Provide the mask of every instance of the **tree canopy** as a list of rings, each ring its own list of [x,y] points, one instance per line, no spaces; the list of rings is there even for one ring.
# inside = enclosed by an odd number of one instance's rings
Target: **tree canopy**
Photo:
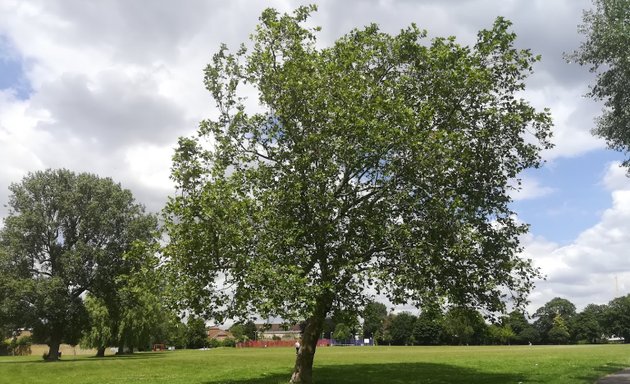
[[[314,6],[298,8],[293,14],[280,14],[272,9],[264,10],[250,46],[231,52],[223,45],[205,70],[205,84],[218,105],[218,118],[202,121],[196,136],[180,139],[171,173],[178,190],[165,208],[169,244],[165,251],[182,305],[214,319],[251,314],[305,320],[302,347],[297,357],[292,382],[310,382],[316,341],[327,315],[339,309],[358,311],[370,300],[369,288],[387,294],[391,302],[448,303],[502,311],[508,298],[522,304],[537,273],[529,261],[518,258],[519,237],[528,227],[516,221],[509,205],[519,172],[540,165],[539,150],[549,147],[550,117],[547,111],[537,111],[519,96],[537,58],[531,52],[514,48],[515,35],[506,19],[498,18],[491,29],[480,31],[475,46],[462,46],[452,38],[425,39],[426,33],[413,25],[394,35],[381,32],[376,24],[350,31],[329,47],[320,48],[316,43],[318,29],[304,25]],[[258,93],[258,107],[249,110],[245,98],[252,86]]]
[[[362,313],[363,323],[363,331],[364,337],[371,338],[376,338],[380,334],[382,334],[382,329],[384,321],[387,316],[387,309],[385,305],[379,302],[371,301],[365,305],[365,307]]]
[[[597,74],[597,78],[588,95],[594,99],[603,101],[605,108],[602,114],[598,119],[596,127],[592,132],[606,140],[610,148],[627,153],[630,149],[630,57],[627,50],[630,45],[630,0],[593,0],[594,9],[584,10],[582,25],[578,29],[586,38],[578,50],[568,56],[568,60],[576,60],[579,64],[589,66],[590,70]],[[630,157],[624,161],[624,166],[630,167]]]
[[[13,289],[13,298],[2,297],[2,301],[19,299],[24,308],[29,308],[28,313],[14,313],[14,322],[23,326],[33,326],[36,337],[50,345],[49,359],[56,360],[59,345],[62,341],[77,345],[88,318],[82,297],[87,292],[104,297],[116,288],[116,277],[131,267],[125,256],[136,241],[152,241],[157,224],[155,217],[144,213],[144,208],[135,202],[131,193],[109,179],[85,173],[76,174],[66,169],[31,172],[19,183],[10,185],[9,213],[0,232],[0,243],[6,254],[2,258],[2,276],[11,282],[6,285]]]
[[[534,324],[539,333],[543,343],[567,343],[569,335],[565,335],[565,331],[567,330],[567,326],[571,324],[576,314],[576,308],[574,304],[567,299],[556,297],[551,300],[537,310],[532,316],[537,319]]]

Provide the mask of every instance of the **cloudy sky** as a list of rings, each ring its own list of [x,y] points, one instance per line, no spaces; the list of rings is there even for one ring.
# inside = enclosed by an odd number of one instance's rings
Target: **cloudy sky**
[[[192,134],[200,120],[214,115],[213,103],[202,84],[202,70],[222,41],[235,48],[248,39],[263,8],[270,6],[286,12],[303,3],[296,1],[212,0],[165,1],[1,0],[0,9],[0,215],[5,217],[9,183],[18,182],[29,171],[62,167],[111,177],[133,191],[136,197],[152,211],[158,211],[172,189],[169,179],[170,158],[178,136]],[[576,31],[583,9],[591,6],[590,0],[385,0],[345,1],[321,0],[312,22],[322,27],[320,42],[326,45],[352,28],[375,22],[385,31],[394,33],[413,22],[428,30],[430,36],[456,35],[463,44],[473,43],[478,29],[488,28],[499,14],[513,21],[519,47],[531,49],[542,56],[523,96],[537,107],[549,107],[553,115],[555,148],[545,153],[545,168],[524,173],[522,192],[514,196],[514,207],[520,219],[531,224],[531,233],[523,238],[524,256],[532,258],[547,276],[531,295],[533,310],[557,295],[571,300],[580,309],[588,303],[603,303],[630,290],[630,198],[630,183],[618,163],[622,156],[605,148],[604,142],[589,135],[595,118],[602,106],[582,96],[594,78],[586,69],[564,62],[562,54],[576,49],[581,38]]]

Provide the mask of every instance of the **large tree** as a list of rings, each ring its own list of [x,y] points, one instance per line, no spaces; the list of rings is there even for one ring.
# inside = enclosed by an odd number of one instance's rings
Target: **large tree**
[[[533,316],[537,320],[533,323],[540,334],[542,343],[557,343],[560,332],[561,336],[566,327],[566,332],[572,333],[572,327],[576,311],[575,305],[567,299],[557,297],[552,299],[543,306],[537,309]],[[554,328],[554,338],[549,334]],[[555,319],[558,315],[562,319]]]
[[[12,266],[18,266],[22,274],[13,275],[14,286],[26,287],[20,291],[20,298],[31,311],[29,318],[23,320],[24,325],[32,325],[36,336],[46,341],[50,348],[48,359],[57,360],[59,344],[65,341],[76,345],[82,331],[87,324],[87,315],[82,298],[88,291],[98,296],[114,289],[113,283],[120,272],[126,270],[125,254],[136,240],[151,241],[157,224],[155,217],[145,214],[143,207],[135,202],[131,192],[109,179],[86,173],[76,174],[66,169],[31,172],[19,183],[10,185],[9,214],[0,233],[0,241],[6,252]]]
[[[583,311],[577,314],[574,321],[574,332],[576,341],[585,341],[589,343],[600,343],[605,333],[605,314],[607,309],[607,305],[588,304]]]
[[[394,345],[413,345],[415,342],[413,333],[415,324],[417,317],[408,312],[402,312],[402,313],[394,315],[388,325],[388,331],[391,338],[391,343]]]
[[[504,326],[509,326],[515,334],[513,340],[514,343],[521,344],[537,343],[539,340],[539,334],[535,327],[528,322],[526,313],[521,310],[514,310],[506,316],[502,318],[501,324]]]
[[[605,108],[602,114],[598,119],[596,127],[593,132],[606,140],[610,148],[628,153],[630,149],[630,56],[627,51],[630,44],[630,0],[593,0],[593,8],[583,12],[583,23],[578,29],[586,38],[577,51],[567,57],[569,61],[576,61],[580,64],[589,66],[590,70],[597,74],[597,78],[588,95],[594,99],[603,101]],[[630,157],[624,161],[624,166],[630,167]]]
[[[363,334],[365,338],[376,338],[376,334],[382,334],[383,323],[387,316],[387,307],[383,304],[375,301],[371,301],[365,305],[365,307],[362,313],[363,323]]]
[[[420,345],[438,345],[442,343],[444,336],[444,317],[442,311],[435,309],[423,309],[419,315],[414,325],[413,333],[414,341]]]
[[[464,345],[472,344],[477,345],[483,344],[486,336],[487,326],[482,316],[477,310],[465,307],[453,307],[446,312],[443,319],[445,337],[451,344]]]
[[[608,336],[624,337],[625,343],[630,343],[630,294],[625,296],[619,297],[614,299],[609,302],[603,314],[605,329],[608,333]]]
[[[503,310],[506,294],[520,304],[532,286],[532,277],[538,273],[529,262],[518,257],[519,237],[528,228],[516,220],[510,208],[510,191],[519,187],[516,178],[522,170],[540,165],[539,150],[549,145],[550,119],[548,112],[538,112],[521,98],[525,79],[537,59],[529,51],[514,49],[515,35],[509,31],[510,23],[499,17],[491,29],[480,31],[475,46],[461,46],[452,38],[424,39],[425,33],[413,25],[394,36],[379,31],[376,25],[354,30],[324,49],[316,43],[317,30],[306,27],[304,22],[315,7],[300,7],[291,15],[281,15],[273,9],[264,10],[248,51],[244,46],[233,54],[223,45],[205,70],[205,83],[218,105],[218,118],[202,121],[197,136],[180,139],[171,174],[179,191],[166,206],[169,245],[166,251],[183,305],[209,317],[221,318],[247,312],[305,321],[302,347],[297,355],[292,382],[310,383],[316,344],[327,315],[340,309],[359,311],[370,298],[368,287],[387,294],[394,303],[412,301],[419,305],[442,301],[494,310]],[[258,107],[244,99],[258,93]]]

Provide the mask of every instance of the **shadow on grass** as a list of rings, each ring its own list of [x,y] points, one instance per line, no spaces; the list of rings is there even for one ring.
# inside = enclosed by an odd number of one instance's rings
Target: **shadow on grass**
[[[392,364],[363,364],[316,367],[314,371],[314,383],[319,384],[332,384],[336,383],[359,384],[379,384],[383,383],[396,384],[410,383],[453,384],[493,384],[516,383],[524,381],[525,377],[518,374],[491,373],[444,364],[416,363],[396,363]],[[287,383],[290,377],[290,372],[286,374],[275,374],[259,378],[209,381],[203,383],[205,384],[268,384]]]
[[[166,357],[166,352],[136,352],[138,353],[128,354],[116,355],[116,354],[103,357],[90,356],[85,360],[101,360],[124,359],[142,359],[161,358]]]
[[[583,380],[586,382],[594,382],[599,379],[610,374],[618,372],[628,368],[626,365],[615,363],[608,363],[603,366],[593,368],[594,374],[581,376],[577,379]]]
[[[79,356],[67,355],[63,355],[62,358],[56,361],[45,361],[41,359],[18,360],[14,361],[0,361],[1,364],[11,365],[12,364],[35,364],[39,363],[46,364],[79,363],[90,362],[99,362],[117,360],[143,360],[166,357],[164,352],[138,352],[140,353],[117,355],[106,355],[105,357],[87,356],[83,355]]]

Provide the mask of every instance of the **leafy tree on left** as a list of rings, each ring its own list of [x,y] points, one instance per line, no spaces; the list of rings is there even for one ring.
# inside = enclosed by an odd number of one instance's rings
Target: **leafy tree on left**
[[[88,292],[97,297],[106,297],[116,290],[116,277],[133,269],[126,254],[136,242],[153,243],[157,222],[154,216],[146,214],[142,205],[136,203],[130,191],[109,179],[86,173],[78,174],[62,169],[30,173],[19,183],[10,185],[9,213],[0,232],[0,242],[5,254],[0,273],[13,294],[12,298],[2,295],[0,309],[19,301],[20,308],[30,310],[18,313],[11,319],[11,323],[34,327],[36,337],[45,341],[50,348],[47,360],[56,360],[61,342],[76,344],[87,323],[87,314],[82,297]]]

